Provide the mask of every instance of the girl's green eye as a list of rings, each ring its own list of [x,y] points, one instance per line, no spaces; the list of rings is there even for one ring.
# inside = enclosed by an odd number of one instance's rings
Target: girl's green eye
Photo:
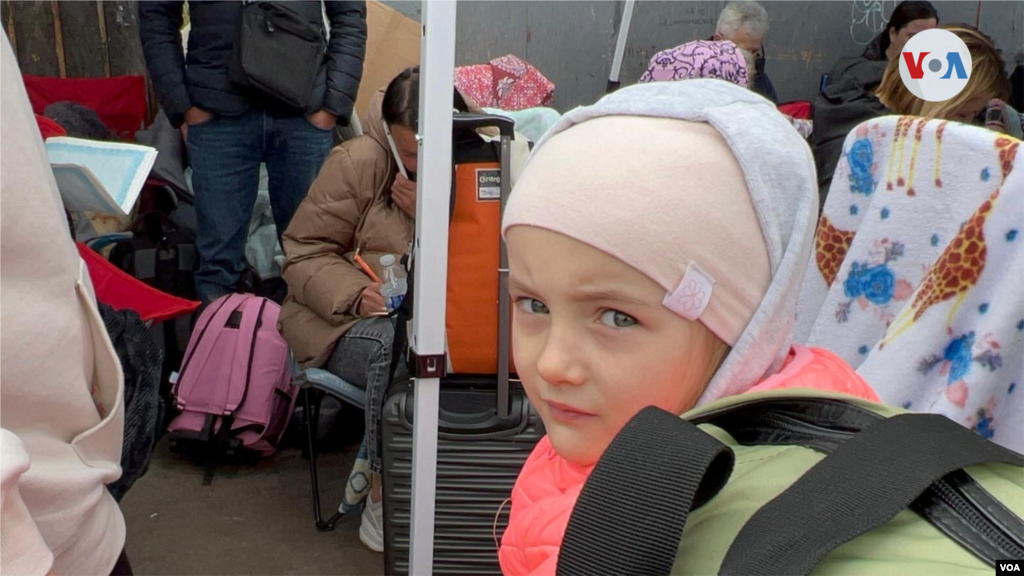
[[[626,328],[634,326],[638,324],[637,320],[627,314],[614,310],[608,310],[602,314],[601,321],[608,326],[618,328]]]
[[[522,311],[528,314],[548,314],[548,308],[543,302],[530,298],[521,298],[517,304]]]

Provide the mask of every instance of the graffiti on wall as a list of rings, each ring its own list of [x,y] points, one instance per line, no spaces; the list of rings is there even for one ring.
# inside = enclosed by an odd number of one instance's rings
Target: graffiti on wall
[[[853,0],[851,12],[851,23],[850,32],[852,40],[859,45],[866,45],[880,32],[885,29],[888,21],[886,14],[891,14],[895,4],[895,0]]]

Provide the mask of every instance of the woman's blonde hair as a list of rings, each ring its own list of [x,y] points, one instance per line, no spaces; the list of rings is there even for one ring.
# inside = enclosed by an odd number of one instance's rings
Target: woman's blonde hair
[[[992,98],[1006,99],[1011,89],[1004,68],[1004,64],[998,50],[990,39],[974,27],[964,24],[952,24],[941,27],[958,36],[967,46],[970,52],[972,61],[970,78],[965,89],[952,99],[940,102],[929,102],[916,97],[903,84],[900,74],[900,56],[890,60],[876,94],[882,104],[897,114],[920,116],[928,118],[948,118],[963,107],[965,103],[983,95]]]

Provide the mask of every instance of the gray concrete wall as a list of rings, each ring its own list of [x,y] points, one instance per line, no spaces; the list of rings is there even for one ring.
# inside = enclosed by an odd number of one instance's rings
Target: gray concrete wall
[[[511,52],[534,64],[557,85],[554,106],[563,111],[579,105],[591,103],[604,94],[624,1],[493,1],[461,0],[458,6],[457,65],[476,64]],[[822,76],[838,58],[859,53],[887,19],[896,3],[892,0],[837,0],[833,1],[763,1],[772,22],[766,44],[767,70],[782,101],[813,98]],[[711,36],[724,1],[640,1],[636,4],[621,76],[623,86],[635,82],[655,52],[692,40]],[[1024,45],[1024,1],[982,1],[979,25],[1003,51],[1009,65]],[[975,22],[979,4],[976,0],[934,1],[943,22]],[[387,4],[418,21],[420,2],[386,0]]]

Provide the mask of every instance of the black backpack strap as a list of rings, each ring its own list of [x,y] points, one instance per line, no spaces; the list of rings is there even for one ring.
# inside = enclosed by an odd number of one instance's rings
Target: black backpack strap
[[[133,258],[134,276],[138,279],[143,281],[155,279],[157,276],[157,258],[158,248],[138,248],[134,251]]]
[[[883,524],[908,507],[946,476],[968,466],[996,462],[1024,466],[1024,457],[986,440],[943,416],[928,414],[902,414],[871,425],[845,442],[796,481],[791,487],[757,511],[740,532],[727,553],[720,570],[721,575],[809,574],[826,555],[839,546]],[[1013,550],[1012,536],[1007,539],[1009,550]]]
[[[675,560],[688,513],[711,499],[724,486],[732,472],[735,457],[729,448],[691,423],[658,408],[648,407],[635,416],[616,437],[601,458],[585,484],[571,515],[559,555],[557,570],[558,576],[643,575],[668,574]]]
[[[176,245],[178,260],[178,272],[193,272],[197,269],[198,259],[195,245],[191,243],[181,243]]]

